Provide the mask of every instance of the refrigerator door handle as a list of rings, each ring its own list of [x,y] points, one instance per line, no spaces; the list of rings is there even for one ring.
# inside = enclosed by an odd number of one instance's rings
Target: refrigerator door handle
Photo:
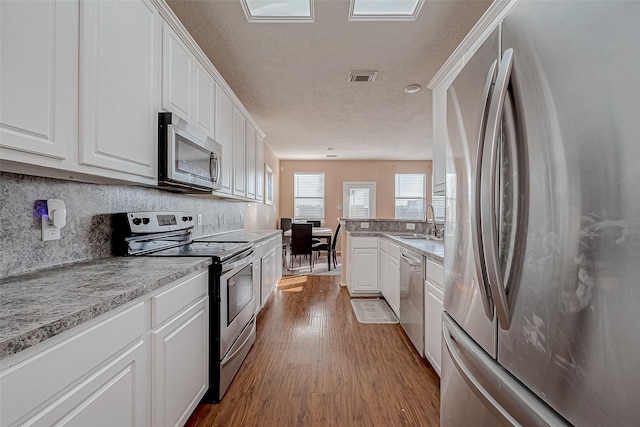
[[[513,49],[509,49],[504,52],[496,80],[496,84],[488,116],[485,134],[485,143],[483,157],[490,152],[490,162],[484,161],[482,165],[481,186],[482,190],[481,207],[483,243],[485,250],[487,277],[491,290],[492,297],[496,308],[496,314],[502,329],[508,330],[510,326],[510,314],[503,279],[500,273],[499,259],[498,229],[496,223],[496,192],[495,185],[497,177],[497,164],[499,148],[499,140],[503,107],[507,96],[513,61]]]
[[[443,312],[443,333],[447,351],[456,369],[473,392],[483,403],[491,413],[499,419],[504,425],[545,426],[561,427],[570,425],[529,390],[513,377],[501,366],[478,346],[447,314]]]
[[[482,242],[480,213],[481,177],[484,149],[484,138],[487,121],[486,121],[491,97],[493,84],[496,77],[497,64],[497,60],[492,63],[488,73],[483,94],[484,101],[477,140],[477,149],[474,185],[472,196],[471,219],[472,236],[474,255],[474,260],[480,293],[485,313],[489,320],[493,320],[494,314],[490,291],[487,278],[485,256]]]

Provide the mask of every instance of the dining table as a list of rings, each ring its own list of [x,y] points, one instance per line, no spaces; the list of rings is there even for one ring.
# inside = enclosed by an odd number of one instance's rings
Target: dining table
[[[330,256],[333,231],[331,228],[325,227],[312,227],[312,238],[324,239],[327,243],[329,249],[328,264],[328,270],[331,271],[331,256]],[[291,229],[284,231],[284,237],[291,237],[292,232]]]

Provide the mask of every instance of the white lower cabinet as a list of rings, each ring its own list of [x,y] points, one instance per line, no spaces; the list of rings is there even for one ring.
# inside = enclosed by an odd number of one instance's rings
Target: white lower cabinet
[[[379,294],[378,273],[378,237],[360,236],[352,236],[348,232],[347,241],[348,249],[350,252],[350,261],[348,265],[348,289],[351,295],[374,295]]]
[[[152,376],[152,426],[179,426],[184,425],[208,388],[209,356],[208,352],[209,316],[209,299],[206,295],[171,321],[152,332],[153,353]]]
[[[260,306],[263,307],[275,289],[278,282],[282,276],[282,237],[280,234],[268,240],[264,245],[262,261],[261,301]]]
[[[427,268],[425,284],[425,355],[439,376],[441,373],[442,326],[443,298],[443,266],[431,260],[427,260]]]
[[[149,350],[146,334],[148,327],[148,304],[137,302],[112,314],[104,315],[6,359],[0,361],[0,426],[27,424],[35,426],[69,425],[133,426],[148,424]]]
[[[399,316],[400,290],[399,251],[399,246],[391,242],[384,237],[380,237],[379,266],[379,284],[380,290],[383,296],[398,318]]]
[[[207,389],[209,360],[208,353],[209,308],[208,301],[208,271],[201,271],[172,283],[151,294],[147,295],[0,361],[0,426],[28,425],[33,426],[167,426],[183,425]]]
[[[389,296],[387,300],[390,306],[393,310],[396,315],[399,319],[400,313],[400,267],[399,260],[395,258],[390,254],[389,257],[389,261],[388,274],[387,279],[389,283]]]

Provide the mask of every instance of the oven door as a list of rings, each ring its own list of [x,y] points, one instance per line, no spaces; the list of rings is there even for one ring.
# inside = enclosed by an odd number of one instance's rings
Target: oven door
[[[220,359],[224,359],[235,341],[240,335],[245,327],[251,320],[255,312],[255,301],[253,289],[253,249],[243,252],[223,263],[220,281]]]

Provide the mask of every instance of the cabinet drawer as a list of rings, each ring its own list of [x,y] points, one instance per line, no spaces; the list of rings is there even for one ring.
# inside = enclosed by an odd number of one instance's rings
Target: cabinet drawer
[[[435,284],[442,288],[444,283],[443,272],[443,267],[442,265],[431,260],[427,260],[427,279],[434,284]]]
[[[82,326],[67,331],[70,337],[21,361],[19,352],[15,358],[5,359],[0,366],[0,393],[2,397],[0,405],[0,425],[10,425],[26,415],[55,396],[59,395],[87,377],[93,372],[97,371],[111,358],[137,339],[141,339],[147,328],[148,313],[144,303],[140,302],[129,308],[104,320],[78,331]]]
[[[351,237],[352,244],[352,248],[356,249],[359,248],[377,248],[378,237]]]
[[[399,246],[396,244],[389,242],[389,255],[396,260],[399,260],[400,258],[400,253]]]
[[[152,327],[154,327],[170,318],[191,303],[206,295],[208,291],[208,271],[198,273],[176,285],[167,285],[169,288],[151,298],[152,304]]]

